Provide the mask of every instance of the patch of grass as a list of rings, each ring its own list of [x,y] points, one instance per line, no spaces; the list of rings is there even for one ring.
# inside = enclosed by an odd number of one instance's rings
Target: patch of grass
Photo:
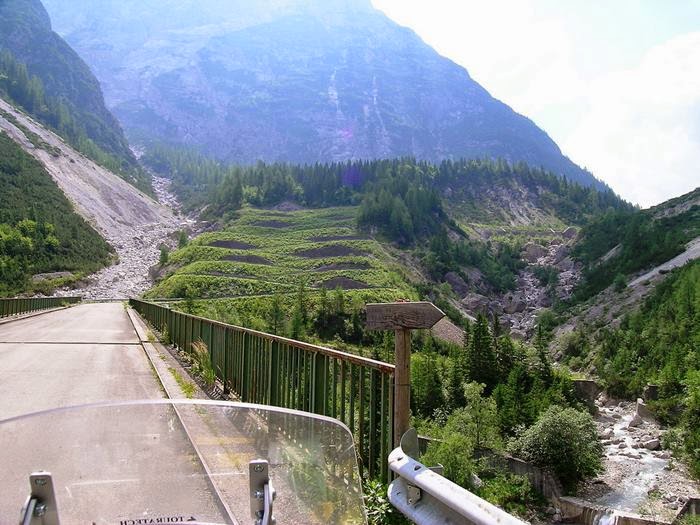
[[[197,341],[192,343],[192,347],[195,358],[195,371],[202,379],[208,387],[211,387],[214,383],[216,379],[216,374],[211,359],[207,345],[202,341]]]
[[[193,398],[196,391],[196,387],[194,383],[183,378],[181,374],[175,369],[169,366],[168,370],[173,376],[185,397],[189,399]]]

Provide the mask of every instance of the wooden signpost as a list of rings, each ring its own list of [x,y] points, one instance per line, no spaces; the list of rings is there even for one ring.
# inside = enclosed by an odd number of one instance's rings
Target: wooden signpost
[[[394,390],[394,420],[393,437],[394,447],[397,447],[402,436],[409,428],[410,401],[410,355],[411,339],[410,330],[415,329],[429,329],[444,317],[444,313],[430,302],[399,302],[395,303],[371,303],[366,306],[367,318],[366,329],[375,330],[395,330],[395,367]]]

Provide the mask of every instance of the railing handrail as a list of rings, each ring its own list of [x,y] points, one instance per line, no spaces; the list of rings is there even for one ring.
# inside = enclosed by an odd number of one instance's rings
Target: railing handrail
[[[253,335],[272,341],[291,345],[300,349],[321,354],[363,366],[376,369],[382,372],[393,374],[395,369],[395,365],[380,361],[318,345],[288,338],[260,331],[222,322],[183,312],[177,312],[183,315],[213,325],[236,330],[242,333]],[[162,304],[136,299],[131,299],[132,302],[156,306],[163,308]]]
[[[236,397],[244,402],[285,407],[333,417],[347,425],[356,440],[358,455],[371,477],[376,473],[388,480],[389,470],[385,460],[393,441],[395,365],[373,359],[260,331],[224,323],[172,309],[166,305],[131,298],[130,304],[156,330],[160,330],[165,339],[181,350],[192,353],[194,343],[201,341],[204,347],[197,346],[194,350],[201,357],[202,347],[208,350],[211,368],[206,369],[211,382],[212,370],[222,386],[223,394],[235,393]]]
[[[5,318],[28,313],[45,310],[52,308],[58,307],[65,304],[75,304],[82,301],[82,297],[29,297],[25,298],[20,297],[16,298],[0,298],[0,318]]]

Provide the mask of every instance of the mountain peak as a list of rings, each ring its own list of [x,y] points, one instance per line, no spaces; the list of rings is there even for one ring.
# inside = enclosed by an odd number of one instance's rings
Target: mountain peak
[[[544,168],[586,185],[601,184],[563,155],[557,145],[531,121],[489,95],[462,67],[440,55],[411,31],[393,22],[365,0],[143,0],[44,0],[57,29],[87,59],[104,86],[107,102],[133,140],[145,146],[151,143],[182,144],[223,160],[246,164],[258,161],[308,163],[380,158],[407,157],[433,161],[463,158],[498,158]]]

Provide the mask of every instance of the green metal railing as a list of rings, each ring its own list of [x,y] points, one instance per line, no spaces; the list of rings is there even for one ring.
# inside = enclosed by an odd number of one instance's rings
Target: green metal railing
[[[277,406],[311,412],[335,418],[347,425],[354,435],[362,466],[372,477],[378,474],[387,479],[389,474],[386,459],[392,447],[394,365],[331,349],[257,331],[230,325],[175,311],[161,305],[132,299],[129,304],[158,331],[167,332],[168,338],[175,346],[189,352],[194,342],[200,341],[206,344],[218,378],[221,382],[225,393],[232,391],[244,402]]]
[[[59,307],[71,304],[75,304],[83,300],[79,297],[47,297],[45,298],[28,298],[6,299],[0,299],[0,318],[9,317],[15,315],[27,313]]]

